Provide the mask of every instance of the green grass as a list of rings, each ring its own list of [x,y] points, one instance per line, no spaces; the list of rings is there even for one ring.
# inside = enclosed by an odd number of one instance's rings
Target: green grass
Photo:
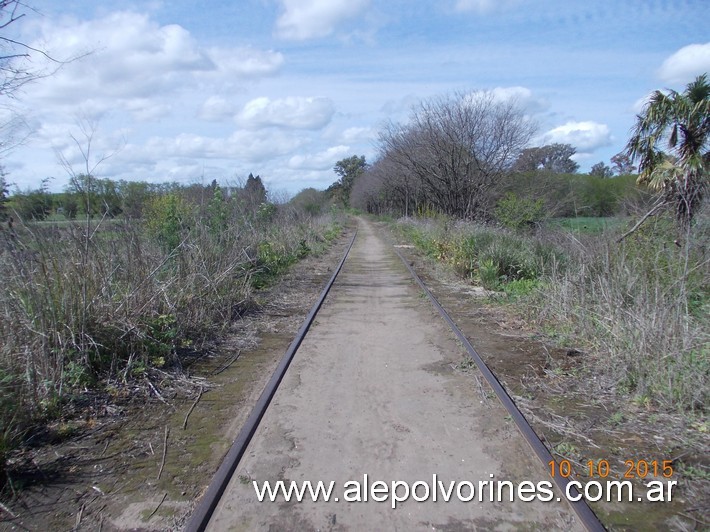
[[[615,217],[577,217],[575,218],[553,218],[547,221],[545,225],[549,228],[554,229],[563,229],[578,233],[591,234],[597,234],[616,229],[622,226],[627,221],[623,218]]]

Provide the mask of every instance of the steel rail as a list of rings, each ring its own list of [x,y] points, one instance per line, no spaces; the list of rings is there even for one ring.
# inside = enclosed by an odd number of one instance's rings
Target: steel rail
[[[301,326],[296,336],[285,353],[242,428],[223,460],[185,528],[186,532],[201,532],[205,530],[244,453],[268,407],[290,364],[342,268],[354,243],[357,234],[356,230],[342,258],[322,292]]]
[[[542,463],[546,466],[554,459],[548,449],[539,438],[505,389],[495,375],[485,363],[470,342],[422,280],[410,264],[397,249],[393,248],[419,286],[426,294],[433,305],[461,342],[493,390],[516,424],[520,432]],[[574,485],[568,487],[569,479],[557,475],[552,477],[555,483],[562,492],[571,494],[578,500],[572,501],[565,497],[584,526],[589,532],[605,531],[605,528],[580,494]]]

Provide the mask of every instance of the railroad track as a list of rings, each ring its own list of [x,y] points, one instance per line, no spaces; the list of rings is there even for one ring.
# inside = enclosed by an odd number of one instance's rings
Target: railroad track
[[[186,526],[187,532],[196,532],[205,530],[264,415],[298,349],[301,345],[345,263],[357,237],[357,231],[353,235],[341,260],[288,348],[237,437],[226,455]],[[533,430],[508,393],[469,341],[409,263],[398,250],[393,249],[429,300],[460,341],[507,411],[525,440],[545,467],[554,459],[548,450]],[[588,531],[599,531],[606,530],[574,486],[568,486],[570,479],[555,475],[552,479],[562,492],[575,496],[578,500],[568,502],[582,524]]]

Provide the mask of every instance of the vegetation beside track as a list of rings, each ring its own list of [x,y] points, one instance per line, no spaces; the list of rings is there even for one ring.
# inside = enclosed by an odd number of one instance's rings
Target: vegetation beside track
[[[0,301],[0,467],[33,427],[61,416],[68,405],[88,389],[99,391],[139,380],[149,386],[150,368],[181,368],[181,357],[199,349],[202,342],[215,336],[232,321],[252,309],[254,291],[270,284],[292,263],[312,253],[320,253],[343,230],[339,215],[310,213],[295,204],[276,205],[267,201],[264,189],[256,196],[241,188],[227,192],[214,183],[195,194],[195,186],[154,193],[145,199],[140,219],[91,212],[88,200],[85,219],[52,222],[18,221],[16,212],[10,229],[7,223],[0,235],[0,277],[4,282]],[[0,473],[0,484],[7,476]]]
[[[623,226],[613,222],[606,231],[595,227],[586,233],[581,233],[579,221],[560,222],[534,233],[523,233],[439,217],[435,219],[404,219],[395,224],[397,230],[427,255],[448,264],[463,278],[504,295],[505,301],[515,301],[516,310],[552,335],[594,352],[595,374],[604,376],[606,385],[640,403],[700,414],[704,411],[710,389],[710,335],[708,319],[710,306],[710,258],[708,250],[710,227],[705,223],[696,223],[687,242],[678,245],[672,220],[660,219],[639,231],[620,244],[615,242]]]

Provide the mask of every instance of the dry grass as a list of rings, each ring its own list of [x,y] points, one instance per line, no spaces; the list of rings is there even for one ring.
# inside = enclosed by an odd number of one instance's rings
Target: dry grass
[[[176,361],[177,351],[218,332],[248,309],[257,276],[261,286],[291,262],[322,245],[325,233],[334,231],[332,218],[315,220],[285,208],[271,214],[268,220],[259,220],[237,210],[229,213],[219,231],[196,213],[190,223],[180,226],[176,247],[168,248],[139,222],[100,221],[63,224],[61,228],[42,224],[16,224],[14,232],[0,232],[0,278],[3,284],[0,300],[0,465],[4,463],[4,455],[21,439],[22,433],[32,420],[58,414],[62,402],[75,391],[94,386],[107,378],[129,379],[142,376],[148,367],[167,367]]]
[[[704,410],[707,401],[710,372],[710,336],[708,332],[708,319],[710,260],[707,247],[708,237],[703,226],[696,227],[691,235],[682,242],[672,238],[673,233],[661,221],[655,226],[650,226],[623,244],[615,244],[611,234],[571,241],[567,247],[574,267],[554,271],[536,302],[541,321],[551,323],[563,334],[578,338],[590,345],[599,356],[600,369],[618,391],[631,394],[639,400],[687,410]]]
[[[710,299],[710,226],[707,216],[701,217],[689,234],[679,238],[672,220],[659,219],[620,244],[615,243],[621,227],[613,227],[595,234],[584,234],[563,229],[544,229],[534,234],[517,234],[479,225],[448,220],[428,221],[407,220],[398,224],[401,232],[427,254],[450,264],[457,272],[487,287],[503,291],[551,334],[573,344],[583,344],[596,354],[593,371],[610,387],[623,395],[630,395],[639,400],[686,411],[705,411],[710,384],[710,336],[708,326]]]

